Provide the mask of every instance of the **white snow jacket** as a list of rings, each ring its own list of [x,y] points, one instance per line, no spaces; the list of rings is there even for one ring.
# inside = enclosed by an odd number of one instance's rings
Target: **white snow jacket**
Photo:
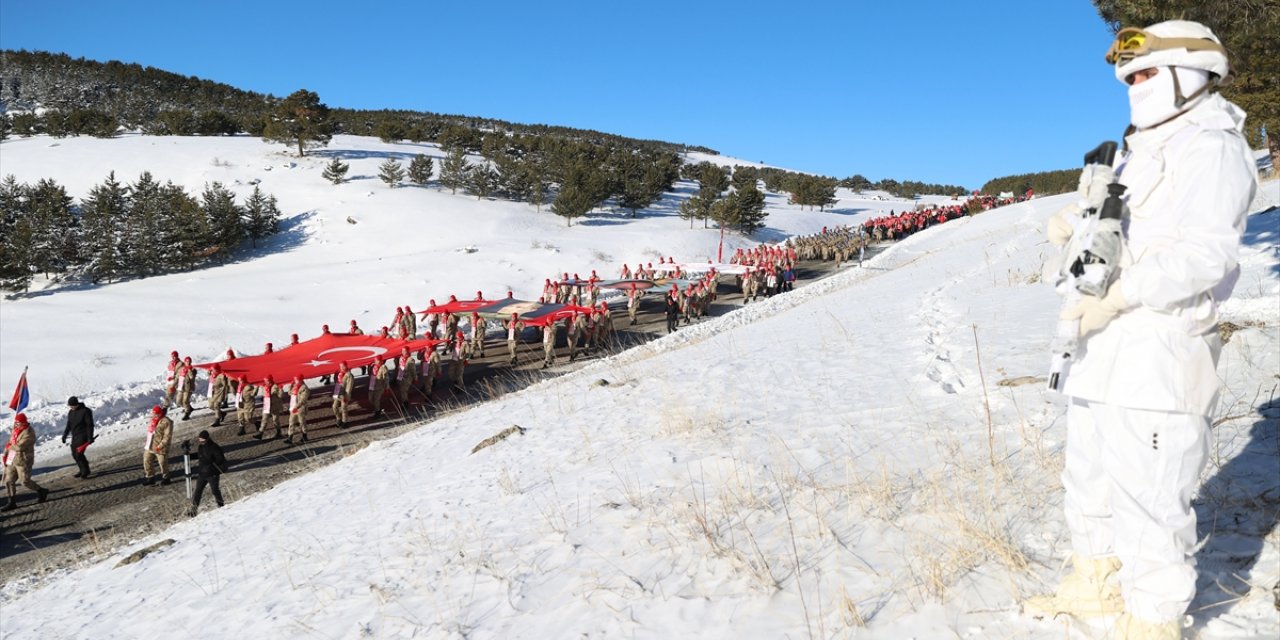
[[[1125,195],[1130,215],[1124,227],[1126,248],[1117,285],[1130,306],[1099,331],[1085,337],[1065,383],[1064,394],[1077,398],[1130,408],[1209,415],[1216,402],[1219,388],[1216,366],[1221,347],[1217,329],[1217,305],[1229,297],[1239,274],[1238,252],[1249,206],[1257,187],[1256,165],[1242,133],[1245,113],[1216,93],[1188,112],[1160,126],[1136,132],[1126,138],[1128,148],[1117,169],[1118,180],[1128,187]]]

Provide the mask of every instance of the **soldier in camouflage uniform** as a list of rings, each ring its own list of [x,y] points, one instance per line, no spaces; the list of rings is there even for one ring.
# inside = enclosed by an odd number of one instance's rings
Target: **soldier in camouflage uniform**
[[[239,430],[237,435],[245,435],[247,427],[253,422],[253,417],[257,388],[249,383],[246,376],[242,375],[238,378],[237,395],[238,399],[237,406],[237,420],[239,424]]]
[[[16,489],[19,483],[38,494],[37,503],[43,503],[47,500],[48,490],[42,487],[33,480],[32,475],[36,438],[24,413],[17,413],[9,440],[4,449],[4,470],[3,479],[9,500],[0,511],[9,511],[17,508]]]
[[[157,465],[159,469],[159,482],[166,485],[170,483],[168,475],[168,460],[173,428],[173,421],[167,416],[167,412],[160,404],[152,408],[152,416],[148,429],[148,435],[144,447],[142,464],[144,476],[142,484],[147,485],[152,485],[156,483],[157,479],[155,472]]]
[[[542,327],[542,341],[544,352],[544,369],[553,365],[555,358],[555,344],[556,322],[550,322]]]
[[[183,361],[183,365],[179,372],[177,403],[184,411],[182,420],[188,420],[194,409],[191,403],[191,397],[195,389],[195,384],[196,372],[190,357],[186,357]]]
[[[349,421],[349,408],[352,401],[355,383],[353,374],[349,369],[346,362],[342,361],[332,393],[332,411],[337,422],[337,428],[342,429],[347,428]]]
[[[308,407],[310,392],[309,388],[304,382],[300,375],[295,375],[290,390],[288,432],[286,442],[294,445],[295,426],[300,432],[300,443],[306,443],[308,439],[306,427]]]
[[[271,376],[267,376],[264,381],[262,389],[263,395],[263,413],[258,430],[253,437],[258,440],[262,439],[269,425],[274,429],[273,439],[280,437],[281,430],[280,425],[280,416],[285,415],[286,409],[285,393],[281,387],[275,383]]]
[[[390,371],[383,358],[379,356],[373,362],[373,373],[369,382],[369,397],[373,412],[371,418],[379,418],[384,416],[382,409],[382,400],[390,385]]]

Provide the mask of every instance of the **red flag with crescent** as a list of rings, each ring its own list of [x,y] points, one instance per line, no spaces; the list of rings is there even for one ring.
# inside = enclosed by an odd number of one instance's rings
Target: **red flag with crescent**
[[[270,376],[277,382],[291,380],[296,374],[306,379],[337,373],[342,362],[346,362],[349,368],[367,365],[379,357],[388,359],[399,355],[402,348],[409,347],[411,352],[432,347],[441,341],[425,338],[409,340],[371,335],[334,334],[330,333],[267,354],[239,357],[235,359],[196,364],[198,368],[209,369],[218,364],[224,373],[234,380],[244,375],[251,383],[257,383]]]

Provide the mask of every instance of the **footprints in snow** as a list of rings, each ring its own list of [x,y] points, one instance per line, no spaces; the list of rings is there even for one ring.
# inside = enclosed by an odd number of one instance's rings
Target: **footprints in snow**
[[[965,387],[959,372],[951,361],[951,352],[947,344],[948,337],[958,331],[958,326],[954,321],[954,315],[947,310],[942,297],[945,285],[925,294],[920,311],[917,316],[929,330],[925,338],[926,347],[924,359],[926,363],[925,375],[930,380],[938,384],[941,389],[949,394],[955,394]]]

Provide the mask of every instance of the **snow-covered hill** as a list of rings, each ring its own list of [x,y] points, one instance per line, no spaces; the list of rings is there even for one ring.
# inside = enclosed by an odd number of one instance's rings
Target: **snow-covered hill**
[[[0,385],[10,389],[26,365],[34,399],[29,413],[41,433],[49,433],[70,394],[85,398],[109,433],[149,408],[157,396],[167,354],[174,349],[199,361],[220,358],[229,347],[241,353],[260,353],[268,341],[282,346],[295,331],[304,339],[319,334],[323,323],[342,331],[353,318],[367,330],[391,323],[396,306],[425,307],[429,299],[466,298],[477,292],[537,299],[544,279],[565,272],[615,277],[622,263],[657,262],[660,255],[700,261],[715,257],[720,233],[680,219],[676,209],[697,185],[688,182],[633,220],[628,211],[599,211],[569,227],[547,208],[451,193],[436,186],[390,188],[377,178],[378,166],[388,157],[406,159],[423,152],[439,162],[443,153],[432,144],[385,144],[371,138],[338,135],[328,147],[300,159],[284,147],[248,137],[161,137],[130,135],[117,139],[31,137],[0,142],[0,173],[28,183],[51,177],[79,199],[114,170],[119,181],[132,182],[145,170],[198,194],[208,182],[220,181],[244,198],[256,184],[279,199],[285,230],[256,256],[231,265],[96,287],[53,287],[0,305]],[[774,241],[914,206],[913,201],[861,199],[844,192],[845,198],[829,212],[805,211],[787,204],[785,195],[769,194],[767,228],[757,239]],[[334,155],[351,165],[348,182],[335,187],[322,179],[322,168]],[[725,254],[757,242],[731,234],[726,237]]]
[[[15,581],[0,589],[5,637],[134,638],[180,631],[205,637],[300,638],[828,638],[1087,638],[1102,631],[1019,614],[1019,599],[1050,586],[1069,545],[1061,514],[1062,409],[1025,378],[1043,376],[1058,299],[1038,275],[1052,248],[1043,241],[1044,221],[1066,196],[1040,199],[941,225],[903,241],[865,265],[463,412],[451,414],[268,491],[207,512],[83,568],[34,583]],[[3,302],[4,385],[28,362],[47,417],[70,392],[89,396],[91,406],[154,394],[168,348],[210,357],[230,345],[255,352],[262,342],[353,318],[382,325],[395,306],[477,289],[530,291],[553,272],[603,270],[665,253],[685,260],[714,255],[716,237],[675,218],[673,197],[635,221],[608,213],[574,226],[527,207],[407,188],[392,191],[371,178],[332,188],[318,179],[324,157],[296,160],[249,139],[130,139],[5,141],[0,154],[21,180],[52,176],[80,194],[113,167],[124,178],[146,169],[195,189],[206,180],[261,180],[295,218],[284,249],[228,267]],[[1220,368],[1226,387],[1197,509],[1201,518],[1200,589],[1192,608],[1200,638],[1276,637],[1280,628],[1270,589],[1280,577],[1276,381],[1280,365],[1280,211],[1251,216],[1238,291],[1223,313],[1241,328],[1226,346]],[[849,223],[904,204],[842,197],[832,213],[800,212],[771,197],[768,238]],[[354,159],[352,174],[372,176],[383,154],[420,148],[341,137],[328,150]],[[472,446],[514,423],[528,431],[473,454]],[[120,556],[167,538],[176,543],[119,568]]]

